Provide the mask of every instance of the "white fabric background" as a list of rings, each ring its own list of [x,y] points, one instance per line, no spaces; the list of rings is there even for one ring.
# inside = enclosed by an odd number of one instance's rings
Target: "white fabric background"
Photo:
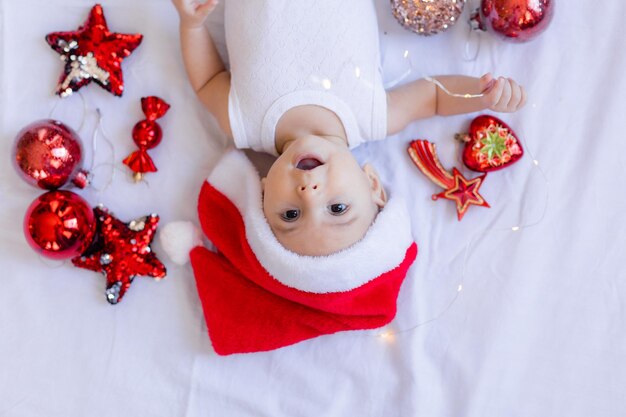
[[[365,145],[356,152],[359,159],[372,161],[393,191],[404,194],[411,206],[420,254],[400,293],[397,318],[384,330],[329,335],[269,353],[219,357],[212,352],[189,267],[176,267],[165,259],[158,242],[152,247],[168,265],[168,278],[160,283],[137,277],[122,303],[112,307],[105,301],[102,275],[42,260],[25,243],[20,225],[26,208],[40,192],[19,180],[8,161],[14,135],[23,125],[50,115],[78,128],[84,108],[78,95],[61,102],[51,94],[62,66],[43,38],[51,31],[76,29],[85,20],[92,3],[82,0],[0,0],[0,416],[468,416],[623,416],[626,411],[626,288],[624,266],[626,240],[624,188],[626,111],[626,3],[615,0],[601,3],[557,1],[555,17],[546,33],[529,44],[511,44],[485,34],[476,61],[463,61],[467,13],[449,32],[430,38],[417,37],[396,25],[385,0],[377,0],[386,79],[391,81],[409,68],[402,54],[408,49],[414,70],[404,81],[430,74],[460,73],[478,76],[488,71],[513,77],[527,87],[530,101],[523,111],[501,117],[517,131],[529,153],[515,167],[491,174],[481,191],[493,208],[472,208],[459,224],[451,202],[429,200],[437,188],[413,167],[405,152],[409,139],[420,137],[436,142],[445,167],[460,166],[453,134],[466,128],[473,115],[423,120],[385,142]],[[94,84],[82,89],[87,109],[82,135],[89,160],[96,107],[101,108],[106,135],[114,145],[118,171],[111,186],[100,194],[93,189],[78,192],[93,204],[102,202],[124,221],[155,211],[166,221],[195,218],[195,201],[201,183],[223,148],[224,141],[188,86],[178,48],[177,15],[168,0],[108,1],[102,2],[111,31],[144,34],[144,42],[123,64],[126,88],[123,98],[115,98]],[[135,148],[129,132],[142,116],[138,100],[145,95],[159,95],[173,105],[163,120],[164,140],[152,153],[160,172],[148,176],[149,186],[130,183],[120,160]],[[100,165],[110,160],[110,152],[101,140],[95,157]],[[210,19],[215,34],[221,33],[219,9]],[[107,178],[107,165],[101,165],[95,172],[100,181]],[[386,338],[377,337],[382,331],[401,332]],[[531,163],[535,157],[544,174]]]

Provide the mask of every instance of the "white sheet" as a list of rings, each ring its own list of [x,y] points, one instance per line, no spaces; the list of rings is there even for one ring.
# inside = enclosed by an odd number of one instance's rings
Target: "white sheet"
[[[397,317],[386,329],[343,333],[322,337],[269,353],[217,357],[212,351],[189,267],[177,267],[165,259],[158,242],[152,247],[168,266],[168,279],[158,283],[138,277],[122,302],[114,307],[105,302],[102,275],[39,259],[24,242],[21,223],[26,207],[40,192],[19,180],[8,161],[14,135],[23,125],[50,115],[78,128],[84,108],[79,96],[61,101],[51,94],[62,67],[43,39],[48,32],[75,29],[84,22],[92,3],[82,0],[0,0],[0,136],[0,416],[426,416],[622,416],[626,411],[626,287],[623,263],[626,250],[626,199],[621,179],[625,165],[626,63],[626,2],[557,2],[555,16],[547,32],[531,43],[516,45],[484,34],[477,60],[463,60],[468,5],[461,21],[447,33],[424,39],[405,31],[393,20],[386,0],[377,0],[386,80],[393,81],[410,67],[402,56],[407,49],[414,70],[403,82],[424,75],[458,73],[478,76],[487,71],[516,78],[528,88],[529,104],[519,113],[502,116],[521,136],[528,154],[515,167],[491,174],[481,191],[493,208],[472,208],[459,224],[452,203],[429,199],[437,189],[407,159],[407,141],[419,137],[436,141],[444,167],[460,166],[453,134],[466,128],[473,115],[420,121],[386,142],[367,144],[355,152],[360,160],[373,162],[392,191],[405,194],[411,206],[420,254],[399,296]],[[166,221],[195,218],[195,203],[199,186],[223,148],[223,139],[187,84],[178,48],[177,15],[168,0],[103,1],[111,31],[144,34],[144,42],[123,64],[126,86],[123,99],[115,98],[94,84],[82,89],[87,109],[82,135],[89,154],[96,107],[101,109],[107,137],[114,143],[117,172],[111,186],[102,194],[93,189],[78,192],[93,204],[102,202],[124,221],[155,211]],[[141,116],[139,98],[148,95],[160,95],[173,106],[162,122],[165,140],[152,153],[160,171],[148,177],[149,186],[130,183],[120,160],[134,148],[129,132]],[[98,148],[96,177],[106,178],[110,153],[101,140]],[[212,29],[220,40],[220,8],[211,18]]]

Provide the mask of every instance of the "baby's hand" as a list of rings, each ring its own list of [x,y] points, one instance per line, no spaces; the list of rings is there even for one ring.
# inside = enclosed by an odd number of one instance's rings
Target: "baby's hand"
[[[481,90],[484,94],[482,99],[486,107],[494,111],[501,112],[514,112],[522,108],[526,101],[526,93],[523,87],[519,85],[513,80],[509,78],[499,77],[496,81],[491,74],[487,73],[480,78],[479,82]]]
[[[172,0],[172,1],[180,16],[181,25],[190,28],[201,27],[210,13],[212,12],[218,3],[218,0],[207,0],[203,4],[195,0]]]

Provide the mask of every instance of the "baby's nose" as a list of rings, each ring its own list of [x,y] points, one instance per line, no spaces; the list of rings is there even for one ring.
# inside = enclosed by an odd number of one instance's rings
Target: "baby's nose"
[[[304,184],[300,185],[297,189],[298,193],[304,196],[311,196],[317,194],[320,188],[318,184],[316,183],[311,183],[309,184]]]

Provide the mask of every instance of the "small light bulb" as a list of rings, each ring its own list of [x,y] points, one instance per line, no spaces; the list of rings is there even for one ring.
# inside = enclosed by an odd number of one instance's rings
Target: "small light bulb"
[[[330,89],[332,85],[330,80],[328,79],[323,79],[322,82],[323,87],[327,90],[329,90]]]
[[[384,340],[390,342],[394,340],[394,336],[392,332],[388,331],[385,332],[380,334],[379,333],[379,337]]]
[[[514,232],[519,230],[521,228],[518,226],[513,226],[512,228],[512,232],[513,230]]]
[[[356,78],[360,78],[361,72],[360,68],[358,66],[356,67],[355,68],[355,74]]]
[[[539,161],[537,160],[533,160],[534,165],[538,166],[539,165]]]
[[[459,284],[457,290],[457,292],[461,292],[463,288],[463,285],[461,284]]]
[[[408,57],[409,53],[409,51],[407,50],[405,50],[403,56],[405,59]]]

